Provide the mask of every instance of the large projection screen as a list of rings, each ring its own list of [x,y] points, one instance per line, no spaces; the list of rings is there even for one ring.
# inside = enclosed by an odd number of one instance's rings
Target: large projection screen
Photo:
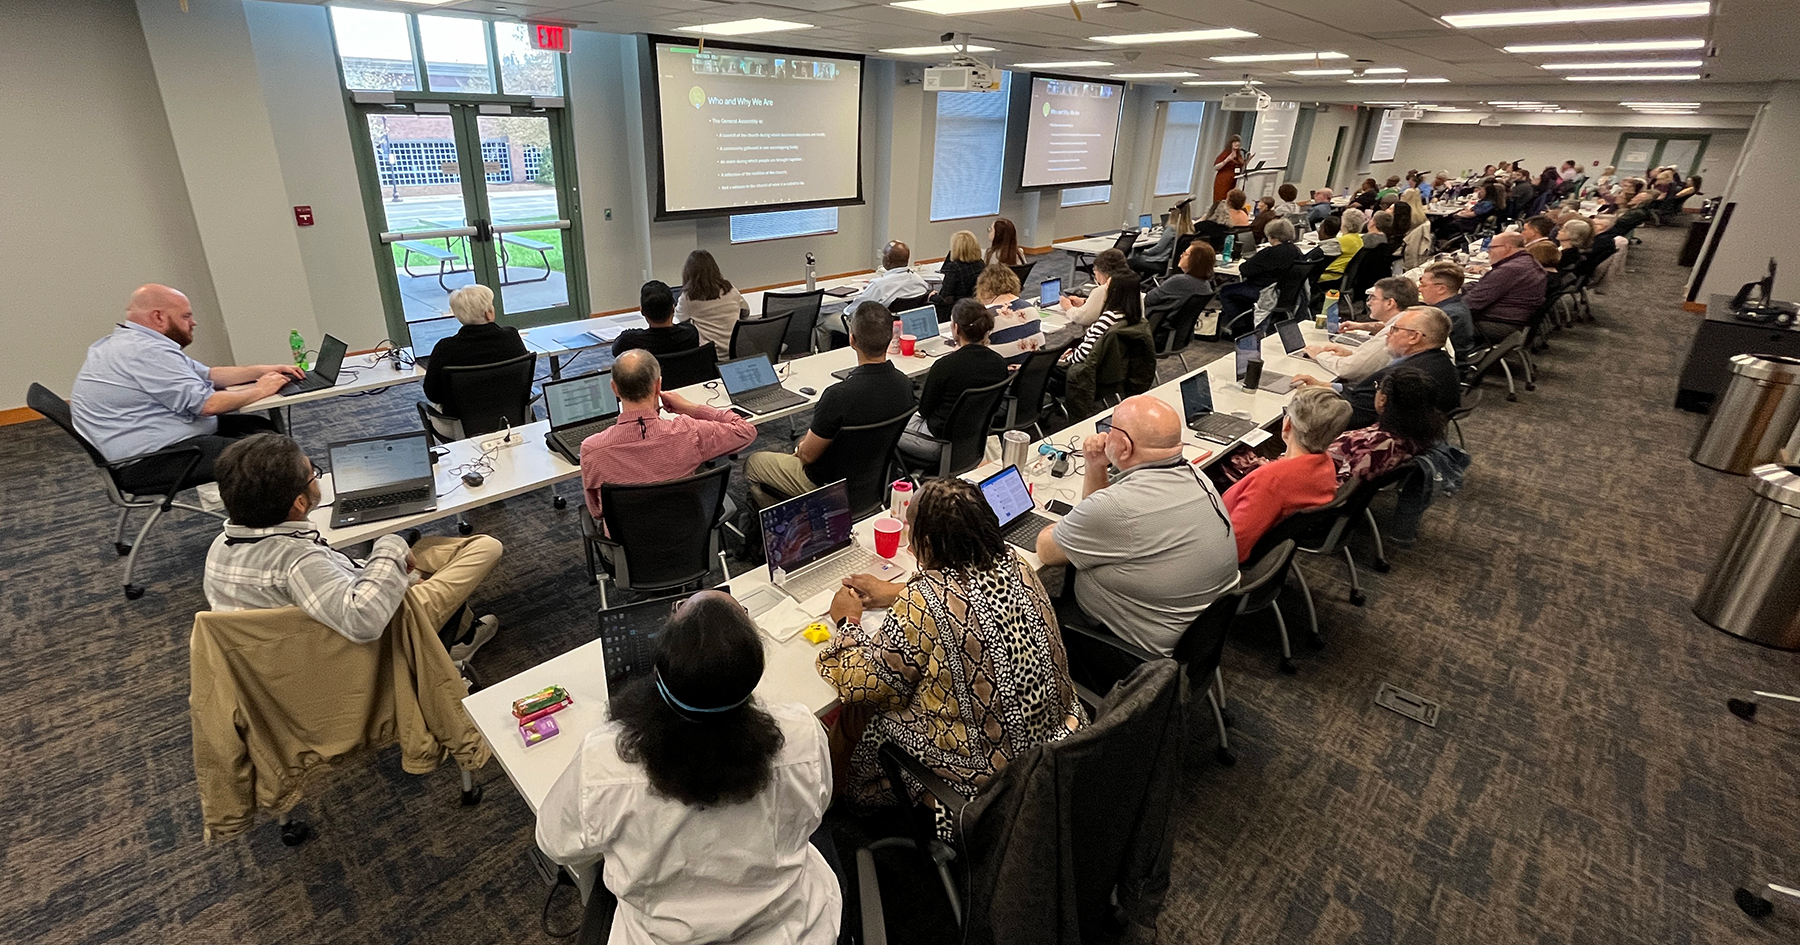
[[[655,36],[650,41],[651,95],[656,124],[652,137],[657,149],[657,219],[666,219],[861,203],[860,136],[862,57],[705,42]]]
[[[1049,189],[1111,184],[1125,84],[1083,78],[1032,74],[1030,98],[1020,190]]]

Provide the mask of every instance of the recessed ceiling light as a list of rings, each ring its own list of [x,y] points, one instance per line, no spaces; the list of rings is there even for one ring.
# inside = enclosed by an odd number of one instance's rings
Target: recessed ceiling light
[[[1367,75],[1392,74],[1403,74],[1407,72],[1407,69],[1398,67],[1379,67],[1362,70]]]
[[[1344,69],[1324,69],[1302,70],[1290,70],[1287,74],[1301,76],[1321,76],[1350,75],[1354,74],[1354,70],[1346,68]]]
[[[1195,76],[1199,74],[1191,71],[1163,71],[1161,72],[1148,72],[1118,73],[1112,74],[1112,78],[1129,79],[1150,79],[1175,78]]]
[[[1287,61],[1340,60],[1349,58],[1347,54],[1339,52],[1303,52],[1299,53],[1286,53],[1220,56],[1208,57],[1213,61],[1229,63],[1241,63]]]
[[[1344,81],[1351,84],[1431,84],[1448,83],[1450,79],[1443,77],[1413,77],[1409,78],[1387,78],[1383,79],[1353,78]]]
[[[1548,54],[1641,51],[1676,51],[1700,49],[1706,47],[1706,41],[1701,39],[1678,39],[1674,40],[1660,40],[1533,44],[1511,45],[1502,47],[1504,51],[1517,54]]]
[[[1540,68],[1548,70],[1600,70],[1623,69],[1648,69],[1669,68],[1692,69],[1699,68],[1704,64],[1702,60],[1686,60],[1682,61],[1630,61],[1567,63],[1543,63]]]
[[[992,52],[995,48],[977,45],[962,47],[946,44],[925,46],[885,48],[878,51],[886,54],[895,55],[952,55],[960,51],[975,52]]]
[[[1074,60],[1070,61],[1037,62],[1025,63],[1014,63],[1012,68],[1076,68],[1105,67],[1115,65],[1111,62],[1096,60]]]
[[[1568,81],[1689,81],[1701,79],[1701,75],[1694,73],[1689,74],[1666,74],[1662,75],[1648,74],[1627,75],[1597,74],[1569,75],[1563,77]]]
[[[900,0],[889,5],[896,7],[943,15],[968,14],[1017,10],[1067,5],[1072,0]]]
[[[1623,106],[1635,108],[1642,107],[1665,108],[1699,108],[1702,103],[1694,102],[1667,102],[1645,101],[1629,101],[1618,103]]]
[[[1090,37],[1095,41],[1121,45],[1131,45],[1221,40],[1247,38],[1256,38],[1258,34],[1233,28],[1186,30],[1151,33]]]
[[[1392,106],[1396,107],[1403,106],[1412,106],[1418,104],[1412,101],[1388,100],[1381,100],[1379,101],[1363,101],[1361,104],[1375,106]]]
[[[1693,0],[1689,2],[1646,3],[1583,7],[1549,8],[1527,10],[1445,15],[1441,19],[1452,27],[1466,29],[1505,26],[1540,25],[1696,17],[1709,15],[1712,9],[1709,0]]]
[[[413,4],[433,6],[451,2],[451,0],[399,0],[399,2],[413,3]]]
[[[1244,80],[1203,80],[1201,81],[1188,81],[1181,83],[1186,86],[1241,86],[1245,84]],[[1247,83],[1254,86],[1265,84],[1260,81],[1253,80]]]
[[[1488,100],[1484,104],[1493,105],[1543,105],[1548,103],[1537,100]]]
[[[782,31],[812,29],[815,25],[796,22],[764,18],[751,18],[740,20],[678,28],[678,32],[684,32],[715,36],[733,36]]]

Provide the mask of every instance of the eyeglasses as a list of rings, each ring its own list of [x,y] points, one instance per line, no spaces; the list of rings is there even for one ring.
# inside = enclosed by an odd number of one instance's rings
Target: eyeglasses
[[[1115,426],[1109,414],[1109,416],[1096,421],[1096,432],[1103,434],[1114,432],[1118,432],[1125,436],[1130,445],[1135,449],[1135,442],[1129,433],[1122,428]]]
[[[313,480],[320,480],[325,474],[325,470],[315,463],[310,463]]]

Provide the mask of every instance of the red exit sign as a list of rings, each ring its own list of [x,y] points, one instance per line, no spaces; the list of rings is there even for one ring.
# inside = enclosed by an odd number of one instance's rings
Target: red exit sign
[[[572,29],[561,25],[538,23],[527,23],[532,49],[568,54],[572,40]]]

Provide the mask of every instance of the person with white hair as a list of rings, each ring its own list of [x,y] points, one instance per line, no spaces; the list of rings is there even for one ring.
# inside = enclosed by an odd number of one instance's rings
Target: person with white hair
[[[1285,410],[1280,434],[1287,448],[1279,459],[1254,469],[1225,492],[1222,498],[1232,523],[1240,563],[1248,561],[1258,541],[1276,524],[1296,512],[1329,504],[1334,500],[1339,485],[1335,460],[1326,453],[1327,448],[1348,427],[1352,406],[1335,391],[1327,387],[1307,387],[1296,392]]]
[[[451,311],[463,327],[455,334],[441,339],[431,352],[420,353],[430,358],[422,385],[424,396],[448,416],[461,417],[459,405],[455,403],[445,368],[486,365],[505,361],[526,354],[527,350],[517,328],[495,324],[494,292],[488,286],[473,284],[457,290],[448,297]]]
[[[295,364],[278,364],[210,367],[182,353],[193,340],[196,323],[188,296],[166,285],[146,284],[133,291],[126,310],[127,318],[112,333],[91,345],[71,391],[70,404],[74,428],[111,463],[178,446],[200,446],[201,458],[190,479],[209,482],[216,457],[235,439],[274,428],[264,417],[234,414],[240,408],[275,394],[290,381],[305,376]],[[148,488],[168,470],[145,470],[141,484]],[[138,484],[129,465],[121,471],[122,486]],[[226,389],[243,384],[251,385],[238,390]]]

